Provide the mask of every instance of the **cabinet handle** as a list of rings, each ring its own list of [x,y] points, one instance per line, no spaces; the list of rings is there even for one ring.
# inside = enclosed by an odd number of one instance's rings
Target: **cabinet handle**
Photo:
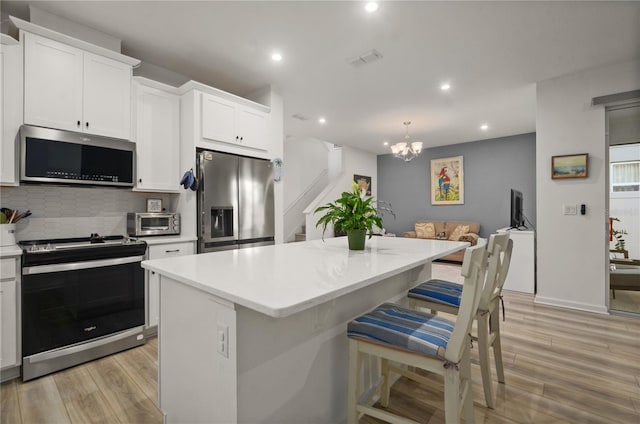
[[[177,249],[173,250],[166,250],[165,253],[171,253],[180,252],[180,249]]]
[[[142,183],[142,178],[140,178],[139,181],[139,183]]]
[[[240,141],[243,141],[243,137],[240,137]]]
[[[236,142],[237,141],[239,140],[239,136],[234,137],[236,138]]]
[[[86,124],[86,128],[89,128],[89,123],[87,120]]]
[[[79,119],[77,122],[77,127],[80,127],[81,126],[81,122]]]

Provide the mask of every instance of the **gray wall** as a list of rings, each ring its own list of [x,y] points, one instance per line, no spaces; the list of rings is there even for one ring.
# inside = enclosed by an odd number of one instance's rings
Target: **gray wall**
[[[378,155],[378,199],[391,203],[397,218],[383,214],[383,222],[386,230],[402,237],[403,232],[413,230],[415,220],[428,219],[448,221],[478,221],[481,226],[480,235],[486,237],[497,229],[510,226],[510,187],[522,191],[524,198],[524,214],[535,227],[536,219],[535,213],[536,205],[535,133],[526,134],[426,149],[420,156],[407,163],[390,155]],[[463,155],[464,171],[464,205],[432,206],[429,197],[430,188],[429,169],[431,159]]]

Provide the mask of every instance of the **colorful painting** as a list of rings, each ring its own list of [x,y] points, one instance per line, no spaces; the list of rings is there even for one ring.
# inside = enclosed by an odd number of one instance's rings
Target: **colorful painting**
[[[360,190],[365,190],[367,196],[371,196],[371,190],[372,186],[371,181],[371,177],[369,176],[355,175],[354,173],[354,182],[356,182],[360,188]]]
[[[552,156],[552,179],[588,178],[588,153],[579,154],[556,156]]]
[[[431,160],[431,205],[447,205],[464,204],[464,188],[463,165],[463,156],[435,159]]]

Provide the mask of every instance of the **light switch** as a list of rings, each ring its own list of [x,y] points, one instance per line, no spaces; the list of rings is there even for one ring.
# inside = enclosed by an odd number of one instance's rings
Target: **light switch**
[[[573,204],[563,204],[563,214],[566,215],[577,215],[577,205]]]
[[[223,356],[227,358],[229,357],[229,346],[228,342],[229,328],[226,324],[218,323],[217,328],[217,351]]]

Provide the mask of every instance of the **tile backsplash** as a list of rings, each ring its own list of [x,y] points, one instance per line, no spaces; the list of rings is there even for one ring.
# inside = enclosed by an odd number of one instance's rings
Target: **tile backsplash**
[[[103,235],[124,235],[126,231],[126,212],[145,212],[147,198],[158,198],[163,200],[163,208],[174,212],[179,194],[149,193],[134,192],[129,190],[113,188],[75,187],[39,185],[24,185],[19,187],[1,187],[0,192],[0,206],[21,211],[32,210],[31,216],[17,223],[16,240],[25,240],[76,237],[87,237],[92,233]]]

